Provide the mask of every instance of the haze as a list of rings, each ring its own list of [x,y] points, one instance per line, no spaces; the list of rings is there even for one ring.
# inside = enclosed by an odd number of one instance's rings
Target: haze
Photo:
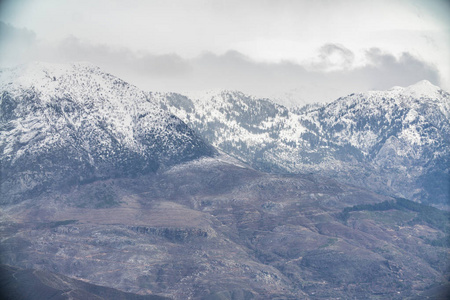
[[[0,7],[0,66],[7,67],[35,60],[53,62],[88,61],[146,90],[184,92],[218,89],[238,90],[261,97],[268,97],[287,105],[299,105],[311,102],[326,102],[353,92],[360,92],[373,89],[387,89],[393,86],[406,86],[425,79],[450,91],[450,24],[447,17],[450,7],[448,1],[324,1],[142,1],[138,0],[126,1],[35,1],[21,0],[17,1],[3,1]]]

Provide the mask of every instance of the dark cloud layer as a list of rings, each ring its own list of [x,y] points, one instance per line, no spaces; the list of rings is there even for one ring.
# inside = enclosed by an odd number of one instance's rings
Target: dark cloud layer
[[[226,89],[240,90],[261,97],[271,97],[275,95],[283,101],[297,103],[319,101],[330,101],[346,94],[373,89],[387,89],[393,86],[407,86],[421,80],[426,79],[439,86],[440,77],[436,68],[406,52],[398,58],[377,48],[368,49],[365,54],[369,63],[361,67],[352,67],[355,54],[342,45],[327,44],[320,48],[318,54],[319,60],[311,63],[307,66],[287,61],[276,63],[258,62],[236,51],[229,51],[221,55],[206,53],[192,59],[185,59],[176,54],[157,55],[147,52],[137,53],[125,48],[116,48],[105,45],[97,45],[82,41],[72,35],[56,45],[51,45],[42,41],[37,41],[34,33],[25,29],[18,29],[0,22],[1,42],[9,41],[11,45],[18,45],[22,51],[12,51],[11,46],[0,46],[2,61],[21,61],[40,60],[55,62],[88,61],[147,90],[180,92],[193,90]],[[337,63],[341,68],[332,69]]]
[[[395,84],[395,85],[404,86],[425,79],[437,85],[440,85],[439,74],[435,67],[420,60],[409,53],[405,51],[398,60],[391,54],[387,53],[383,53],[381,49],[373,48],[368,50],[366,55],[373,64],[359,71],[360,75],[365,77],[367,81],[372,80],[372,87],[376,89],[384,89]]]
[[[408,53],[403,53],[398,59],[391,54],[384,53],[378,49],[369,49],[366,54],[371,64],[356,68],[349,68],[354,56],[350,51],[326,46],[326,50],[333,54],[336,50],[344,57],[343,61],[345,68],[334,71],[325,72],[323,64],[312,70],[301,65],[287,61],[279,63],[262,63],[253,61],[240,53],[230,52],[223,55],[206,54],[191,61],[194,77],[186,79],[201,87],[199,81],[212,88],[218,88],[237,89],[261,96],[280,95],[289,94],[293,97],[297,96],[299,101],[328,101],[349,93],[374,89],[387,89],[397,85],[406,86],[413,84],[421,80],[426,79],[439,86],[439,74],[436,68],[422,61]]]
[[[105,45],[94,45],[87,43],[81,41],[75,37],[71,36],[60,43],[57,47],[58,56],[65,61],[89,61],[105,67],[112,66],[113,69],[119,69],[123,71],[134,72],[146,76],[152,76],[168,78],[182,76],[190,71],[190,64],[179,56],[175,54],[155,55],[148,53],[135,53],[125,48],[118,48],[120,49],[111,48]]]

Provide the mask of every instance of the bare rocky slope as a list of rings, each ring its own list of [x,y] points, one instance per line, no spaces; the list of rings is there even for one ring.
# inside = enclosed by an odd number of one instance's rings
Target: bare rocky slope
[[[22,269],[10,266],[0,265],[0,297],[4,300],[41,300],[45,299],[58,300],[86,300],[90,299],[101,300],[121,299],[122,300],[166,300],[169,298],[151,295],[139,295],[127,293],[110,288],[95,285],[51,272],[43,270]]]
[[[448,214],[437,209],[405,200],[391,198],[341,184],[331,179],[309,175],[277,175],[256,171],[221,156],[217,158],[205,158],[172,167],[165,171],[132,178],[118,178],[77,185],[66,191],[52,191],[14,205],[2,206],[0,259],[2,263],[25,268],[50,271],[95,284],[139,294],[154,294],[175,299],[339,299],[346,298],[369,299],[412,299],[448,283]]]
[[[166,95],[145,93],[90,65],[80,64],[62,66],[38,64],[2,72],[1,133],[2,197],[0,205],[0,263],[11,266],[3,268],[7,282],[16,282],[7,274],[25,274],[24,278],[43,291],[61,295],[62,290],[78,290],[72,295],[92,295],[92,286],[80,284],[77,280],[118,290],[107,290],[118,297],[159,296],[174,299],[408,299],[440,295],[449,282],[448,253],[448,212],[404,199],[379,194],[316,174],[273,174],[254,169],[242,162],[214,149],[181,121],[160,107]],[[16,273],[7,268],[34,270]],[[52,280],[64,283],[55,290]],[[23,292],[30,294],[25,285]]]

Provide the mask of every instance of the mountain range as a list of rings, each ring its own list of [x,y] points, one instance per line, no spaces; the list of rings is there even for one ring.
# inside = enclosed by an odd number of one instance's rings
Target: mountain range
[[[30,299],[39,292],[59,299],[114,298],[121,299],[236,299],[418,299],[443,296],[449,285],[449,213],[426,204],[445,205],[448,201],[449,94],[426,82],[404,88],[350,95],[328,104],[289,109],[265,99],[258,99],[231,91],[189,97],[171,93],[145,92],[89,64],[81,63],[62,65],[37,63],[0,71],[0,160],[1,166],[0,237],[1,286],[24,299]]]
[[[289,109],[265,99],[258,99],[239,92],[225,91],[188,97],[176,94],[160,95],[160,106],[178,116],[214,146],[246,162],[259,170],[287,173],[313,172],[336,178],[344,182],[366,188],[380,193],[444,207],[448,206],[450,197],[450,94],[427,81],[423,81],[405,88],[395,87],[387,91],[373,91],[349,95],[327,104]]]

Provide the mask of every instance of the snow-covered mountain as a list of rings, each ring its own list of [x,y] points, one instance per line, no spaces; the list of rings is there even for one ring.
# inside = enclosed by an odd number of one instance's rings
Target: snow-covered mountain
[[[337,178],[342,181],[371,189],[378,192],[435,204],[446,204],[449,198],[450,108],[450,94],[426,81],[404,88],[395,87],[387,91],[374,91],[346,96],[326,105],[316,105],[290,109],[266,99],[258,99],[233,90],[185,96],[172,93],[147,93],[89,64],[80,63],[65,65],[36,63],[11,69],[2,70],[0,74],[1,110],[0,152],[1,158],[2,190],[9,192],[1,201],[13,201],[15,194],[27,191],[33,193],[47,189],[56,182],[87,182],[100,178],[135,175],[155,171],[160,167],[215,153],[203,138],[225,152],[241,159],[262,170],[293,173],[316,172]],[[185,123],[195,130],[199,135],[190,129]]]
[[[13,287],[12,295],[67,295],[82,299],[90,297],[148,299],[347,299],[401,299],[434,297],[448,286],[448,213],[429,206],[382,195],[338,181],[348,181],[391,193],[408,195],[408,189],[421,191],[411,195],[436,203],[443,202],[448,151],[448,95],[425,82],[410,88],[348,96],[326,106],[309,106],[291,110],[267,100],[256,99],[237,92],[221,92],[191,99],[178,94],[146,93],[88,64],[55,65],[32,64],[0,72],[0,231],[0,267],[5,289]],[[176,113],[222,149],[263,169],[292,172],[318,171],[322,174],[280,174],[262,172],[214,149],[170,112]],[[422,177],[429,181],[429,186],[421,182]]]
[[[86,182],[96,179],[133,175],[155,171],[162,165],[169,165],[215,153],[214,149],[199,137],[178,118],[160,109],[149,94],[89,64],[81,63],[65,65],[36,63],[15,68],[2,70],[0,74],[0,91],[1,95],[0,112],[1,123],[0,140],[1,179],[2,191],[2,201],[13,201],[16,194],[25,192],[35,193],[46,189],[55,183]]]
[[[182,95],[168,94],[160,98],[162,105],[181,118],[215,146],[247,162],[260,169],[287,172],[320,172],[345,182],[365,187],[383,193],[436,204],[448,203],[450,178],[449,171],[450,137],[450,94],[426,81],[405,88],[395,87],[387,91],[373,91],[346,96],[326,105],[315,105],[292,109],[288,109],[265,99],[257,99],[232,90],[195,96],[190,99]]]

